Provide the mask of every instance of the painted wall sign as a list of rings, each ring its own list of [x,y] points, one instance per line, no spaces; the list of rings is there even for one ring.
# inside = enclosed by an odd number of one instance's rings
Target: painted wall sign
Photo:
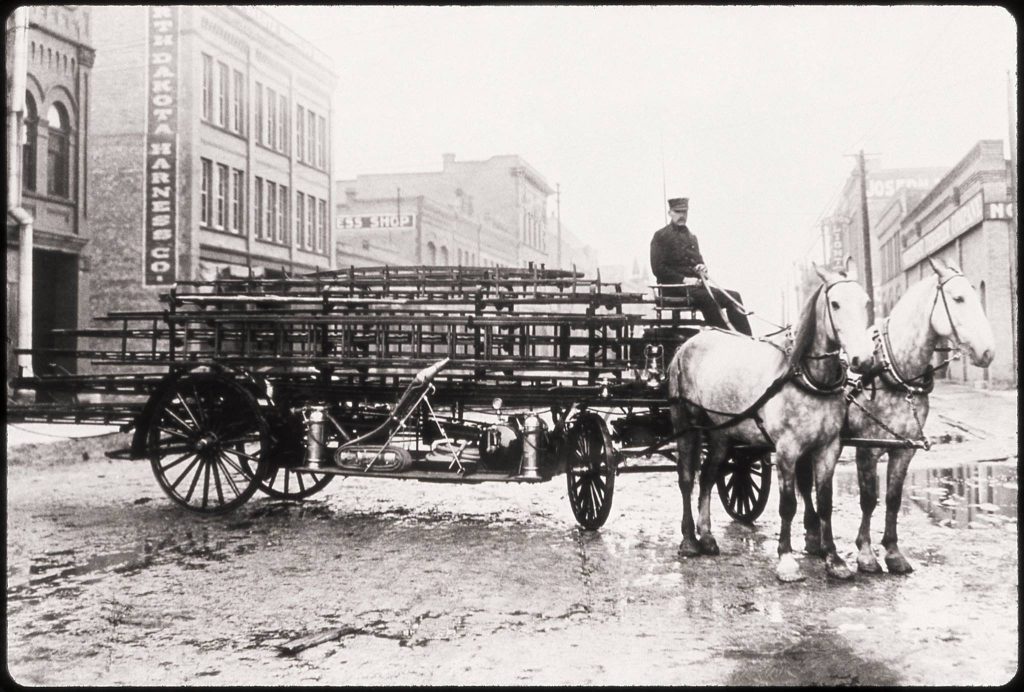
[[[921,239],[902,253],[903,267],[909,268],[922,260],[983,220],[984,204],[981,192],[977,192],[972,198],[952,212],[949,216],[926,232],[922,233]]]
[[[1015,204],[1012,200],[1005,202],[990,202],[985,205],[985,219],[1006,220],[1013,219],[1015,210],[1014,208]]]
[[[144,194],[145,200],[143,256],[145,286],[163,286],[176,282],[177,255],[176,251],[177,209],[176,189],[178,161],[178,74],[179,8],[167,6],[149,6],[148,11],[147,52],[147,106],[145,148],[145,175]]]
[[[337,217],[337,228],[345,230],[401,229],[411,229],[416,227],[416,220],[417,214],[375,214],[371,215],[349,215]]]
[[[836,269],[844,268],[846,256],[845,236],[849,222],[849,218],[834,216],[823,220],[824,239],[827,244],[827,253],[829,265]]]
[[[928,190],[932,188],[941,180],[937,177],[892,177],[882,178],[878,173],[869,173],[866,191],[867,198],[893,197],[900,189],[911,189]]]

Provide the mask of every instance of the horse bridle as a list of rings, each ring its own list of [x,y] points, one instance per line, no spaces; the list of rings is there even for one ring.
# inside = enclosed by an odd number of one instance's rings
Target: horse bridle
[[[804,360],[822,360],[832,358],[838,358],[840,363],[839,374],[835,382],[823,383],[814,380],[805,368],[797,368],[795,374],[802,385],[807,389],[815,393],[824,394],[831,394],[840,391],[846,383],[846,361],[843,355],[842,347],[834,351],[828,351],[823,354],[811,354],[804,356]],[[824,288],[823,292],[829,324],[833,333],[833,341],[840,344],[840,340],[829,298],[829,291],[835,286],[841,283],[857,283],[851,279],[841,279],[830,283],[823,282]]]
[[[875,334],[880,334],[880,349],[883,365],[883,371],[898,385],[906,390],[910,394],[929,394],[934,388],[934,372],[946,366],[950,362],[958,357],[962,342],[951,314],[944,288],[945,284],[958,277],[965,276],[960,272],[952,270],[952,275],[941,281],[937,282],[936,290],[931,308],[928,313],[930,321],[941,294],[944,309],[955,341],[957,355],[946,359],[942,364],[933,367],[929,364],[921,374],[908,378],[900,372],[893,357],[891,342],[889,336],[889,316],[884,320],[881,330],[876,330]]]

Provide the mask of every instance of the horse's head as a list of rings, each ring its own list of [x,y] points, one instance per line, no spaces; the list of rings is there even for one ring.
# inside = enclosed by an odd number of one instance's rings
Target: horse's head
[[[857,373],[864,373],[870,370],[873,364],[874,344],[867,334],[867,328],[869,323],[867,311],[868,297],[862,285],[848,277],[849,257],[845,269],[838,272],[813,264],[815,270],[824,283],[818,294],[815,308],[817,321],[826,336],[826,348],[839,348],[847,353],[850,368]]]
[[[937,292],[930,317],[930,324],[935,333],[944,338],[951,339],[960,351],[966,351],[975,367],[987,367],[994,359],[994,337],[978,296],[968,279],[954,266],[940,259],[929,258],[929,262],[937,276]]]

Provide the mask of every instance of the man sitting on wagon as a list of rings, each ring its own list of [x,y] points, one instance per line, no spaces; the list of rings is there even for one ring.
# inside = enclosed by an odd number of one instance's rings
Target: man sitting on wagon
[[[667,298],[689,297],[701,312],[707,324],[727,330],[728,325],[722,316],[721,309],[725,310],[731,323],[736,330],[747,335],[751,335],[751,329],[745,313],[741,308],[742,300],[739,293],[734,291],[724,292],[707,284],[708,272],[696,236],[687,228],[688,198],[674,198],[668,200],[671,222],[654,234],[650,246],[650,256],[652,270],[659,284],[681,284],[686,279],[696,278],[701,280],[701,285],[689,287],[674,287],[662,289],[662,296]]]

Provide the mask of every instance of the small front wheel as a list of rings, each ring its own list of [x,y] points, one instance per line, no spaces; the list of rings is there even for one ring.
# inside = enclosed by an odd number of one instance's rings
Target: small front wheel
[[[584,529],[594,530],[602,526],[607,519],[611,509],[615,477],[615,454],[607,427],[600,417],[592,413],[582,413],[576,420],[567,437],[565,448],[567,487],[570,504],[577,521]]]
[[[284,467],[270,468],[267,478],[259,484],[259,490],[265,494],[276,499],[289,500],[301,500],[312,496],[327,486],[334,479],[334,474],[307,472],[296,472]]]
[[[772,477],[770,452],[740,452],[732,451],[721,463],[716,485],[721,500],[727,513],[734,519],[746,523],[752,523],[762,514],[767,504]]]

